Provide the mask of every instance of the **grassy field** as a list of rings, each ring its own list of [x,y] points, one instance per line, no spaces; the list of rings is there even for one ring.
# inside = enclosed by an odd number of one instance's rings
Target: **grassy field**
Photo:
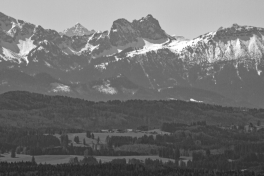
[[[43,163],[52,164],[57,164],[68,163],[69,159],[76,156],[64,155],[43,155],[41,156],[35,156],[35,161],[38,163],[40,163],[45,164]],[[11,158],[10,152],[9,154],[2,154],[3,157],[0,157],[0,161],[3,162],[16,162],[27,161],[31,161],[32,157],[33,156],[21,154],[17,154],[15,158]]]
[[[59,164],[68,163],[70,159],[70,158],[77,157],[78,157],[79,160],[84,158],[82,157],[84,156],[66,155],[43,155],[41,156],[35,156],[35,161],[38,163],[42,163],[42,164],[46,163],[49,164]],[[95,157],[98,161],[100,160],[103,162],[101,163],[113,161],[113,159],[119,158],[120,159],[125,158],[127,161],[128,163],[128,160],[134,158],[139,159],[143,161],[147,158],[149,158],[153,160],[158,159],[163,161],[164,162],[172,161],[174,160],[163,158],[158,157],[160,156],[95,156]],[[2,157],[0,157],[0,162],[14,162],[27,161],[31,161],[32,157],[32,156],[29,155],[19,154],[16,155],[16,158],[11,158],[11,157],[10,153],[2,154]]]

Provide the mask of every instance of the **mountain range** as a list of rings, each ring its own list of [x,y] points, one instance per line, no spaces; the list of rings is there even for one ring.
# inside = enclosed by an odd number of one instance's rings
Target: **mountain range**
[[[114,99],[125,100],[130,99],[165,100],[174,99],[199,102],[229,106],[242,106],[260,108],[264,108],[264,78],[263,74],[264,68],[264,28],[248,26],[243,26],[236,24],[225,28],[221,27],[215,31],[206,33],[190,40],[183,37],[170,35],[163,30],[158,21],[151,15],[130,22],[125,19],[118,19],[114,21],[109,31],[99,31],[89,30],[78,23],[74,26],[61,32],[49,29],[45,29],[41,26],[32,24],[0,13],[0,93],[15,90],[25,90],[38,93],[56,95],[63,95],[97,101]]]

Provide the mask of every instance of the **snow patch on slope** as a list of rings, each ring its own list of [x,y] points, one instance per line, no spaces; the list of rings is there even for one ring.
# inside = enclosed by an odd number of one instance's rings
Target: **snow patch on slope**
[[[57,83],[51,83],[52,89],[51,91],[56,93],[61,92],[65,92],[63,93],[67,92],[65,93],[71,92],[71,90],[69,86],[63,84]]]
[[[33,43],[33,39],[32,41],[31,38],[30,38],[23,40],[19,40],[19,44],[17,44],[18,47],[20,51],[19,50],[19,55],[23,56],[28,54],[30,51],[36,47]]]
[[[110,82],[109,81],[105,81],[103,85],[97,85],[92,87],[98,90],[98,91],[106,94],[111,95],[117,94],[117,90],[113,87],[110,86]]]
[[[102,70],[101,71],[105,69],[107,68],[105,67],[107,67],[109,63],[107,61],[106,63],[102,63],[98,65],[95,65],[95,68]]]
[[[161,49],[163,44],[167,42],[167,39],[154,40],[139,38],[136,39],[138,40],[127,44],[123,46],[111,46],[111,48],[103,51],[99,54],[94,54],[94,56],[95,58],[103,56],[110,56],[119,53],[128,48],[133,48],[137,50],[129,53],[131,53],[131,55],[142,54],[143,54],[152,50],[156,50]],[[96,48],[95,46],[94,50]]]
[[[163,45],[169,41],[169,40],[165,39],[157,40],[142,39],[140,39],[142,40],[144,44],[143,44],[139,47],[137,48],[140,48],[136,50],[131,52],[126,56],[131,57],[132,57],[136,55],[144,54],[151,51],[156,51],[163,48]]]
[[[26,57],[22,57],[12,51],[9,50],[5,48],[2,48],[2,54],[0,54],[1,58],[6,61],[9,61],[20,64],[21,63],[24,61],[28,64],[29,61],[28,61]]]
[[[203,101],[199,101],[192,98],[189,100],[192,102],[203,103]]]

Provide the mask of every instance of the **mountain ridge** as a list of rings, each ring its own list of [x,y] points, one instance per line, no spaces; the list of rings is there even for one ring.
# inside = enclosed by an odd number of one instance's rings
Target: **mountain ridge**
[[[226,28],[220,28],[216,31],[206,33],[190,40],[183,37],[171,36],[164,31],[157,20],[151,15],[130,22],[125,19],[119,19],[113,22],[110,31],[98,31],[88,35],[76,35],[72,36],[62,35],[57,31],[48,29],[9,17],[1,13],[0,18],[0,69],[14,69],[30,76],[42,73],[48,74],[55,80],[59,80],[67,84],[68,88],[55,81],[38,93],[50,94],[54,90],[54,86],[60,90],[67,90],[66,95],[91,99],[94,93],[98,99],[112,99],[109,97],[120,99],[148,98],[153,99],[175,99],[188,100],[193,99],[204,102],[226,105],[258,107],[264,107],[264,78],[263,74],[264,66],[264,29],[250,26],[241,26],[236,24]],[[0,92],[6,91],[9,84],[15,78],[4,75],[1,81],[5,83],[0,85]],[[111,84],[112,80],[124,78],[128,81]],[[220,96],[207,96],[199,91],[212,92]],[[187,91],[196,98],[189,96],[183,91]],[[134,84],[133,88],[124,84]],[[112,92],[111,97],[107,91]]]

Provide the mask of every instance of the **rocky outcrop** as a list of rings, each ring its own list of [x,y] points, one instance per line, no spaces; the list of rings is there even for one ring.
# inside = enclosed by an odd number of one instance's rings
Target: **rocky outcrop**
[[[141,36],[139,31],[136,28],[135,30],[133,24],[129,22],[125,19],[119,19],[115,21],[114,21],[109,34],[111,44],[114,46],[123,46],[129,43],[135,42],[139,41],[136,39]]]
[[[133,25],[140,33],[142,38],[145,38],[153,40],[157,40],[164,39],[168,38],[168,36],[162,28],[161,28],[159,23],[157,19],[153,18],[153,16],[151,15],[147,15],[146,17],[139,20],[135,20],[133,21]]]

